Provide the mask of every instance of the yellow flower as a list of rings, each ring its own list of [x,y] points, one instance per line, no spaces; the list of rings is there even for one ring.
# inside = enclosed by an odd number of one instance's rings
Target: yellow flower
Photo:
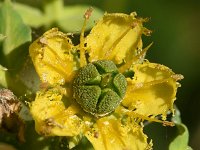
[[[36,132],[46,136],[58,136],[77,137],[81,135],[85,136],[92,144],[95,150],[137,150],[152,149],[152,140],[147,141],[147,137],[143,132],[143,120],[163,123],[165,126],[174,124],[166,121],[166,116],[169,111],[174,112],[173,105],[175,98],[177,89],[179,85],[177,81],[183,77],[174,73],[168,68],[159,64],[151,63],[144,59],[146,52],[150,46],[143,49],[141,35],[147,35],[151,32],[142,26],[146,19],[136,18],[135,12],[129,15],[117,13],[111,14],[105,14],[96,24],[91,31],[88,36],[84,37],[84,31],[89,15],[89,10],[85,15],[85,21],[81,32],[79,45],[74,46],[68,34],[63,33],[54,28],[48,31],[42,36],[31,44],[30,49],[30,55],[43,86],[37,93],[35,100],[30,104],[30,110],[35,121]],[[163,116],[161,120],[155,118],[159,115]]]

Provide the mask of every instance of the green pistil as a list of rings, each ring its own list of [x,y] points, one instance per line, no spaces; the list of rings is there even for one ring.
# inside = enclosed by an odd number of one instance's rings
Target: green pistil
[[[122,74],[118,72],[118,70],[116,66],[112,61],[104,60],[100,60],[89,64],[82,68],[80,70],[74,81],[73,88],[73,95],[76,101],[80,104],[84,111],[85,111],[94,115],[98,117],[103,116],[114,111],[117,106],[119,105],[125,94],[127,85],[126,78]]]

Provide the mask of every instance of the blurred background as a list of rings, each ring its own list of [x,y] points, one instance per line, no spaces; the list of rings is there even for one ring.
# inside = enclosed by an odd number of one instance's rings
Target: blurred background
[[[152,36],[150,37],[144,37],[144,46],[146,46],[153,41],[153,45],[150,49],[147,54],[147,58],[152,62],[156,62],[167,66],[172,69],[175,73],[179,73],[185,76],[181,83],[182,87],[178,89],[176,105],[180,110],[183,123],[188,127],[190,134],[190,138],[189,145],[195,150],[200,149],[200,79],[200,0],[161,0],[157,1],[143,0],[77,0],[65,0],[64,2],[66,6],[80,5],[81,4],[87,5],[94,6],[104,11],[109,12],[118,12],[129,13],[136,11],[139,17],[146,17],[151,18],[149,22],[144,25],[153,31]],[[16,0],[13,2],[18,2],[42,9],[41,4],[45,2],[40,0]],[[34,31],[36,35],[41,35],[43,31],[41,28]],[[164,132],[164,137],[166,138],[168,132],[166,128]],[[81,16],[84,14],[80,14]]]

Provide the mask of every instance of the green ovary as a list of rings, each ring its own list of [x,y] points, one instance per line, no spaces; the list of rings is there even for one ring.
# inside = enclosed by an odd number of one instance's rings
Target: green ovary
[[[85,111],[97,117],[105,116],[115,110],[115,108],[119,105],[123,98],[126,92],[127,82],[126,83],[126,78],[122,74],[118,72],[118,70],[116,66],[112,61],[104,60],[100,60],[92,63],[90,63],[79,70],[79,72],[74,80],[73,87],[73,96],[78,103],[80,104],[84,111]]]

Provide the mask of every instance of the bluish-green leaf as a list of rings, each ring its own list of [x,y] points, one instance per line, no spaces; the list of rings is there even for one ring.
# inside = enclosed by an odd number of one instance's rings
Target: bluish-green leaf
[[[6,0],[1,4],[0,11],[0,34],[4,35],[6,37],[2,40],[0,40],[0,51],[1,57],[0,62],[9,69],[7,71],[0,69],[1,77],[0,85],[4,87],[8,87],[10,89],[16,94],[21,94],[25,92],[27,88],[21,82],[18,77],[17,73],[23,63],[25,57],[28,52],[28,45],[24,43],[26,43],[31,40],[31,31],[30,27],[26,26],[23,22],[21,17],[14,8],[10,0]]]
[[[175,138],[170,144],[169,146],[169,150],[192,150],[192,148],[188,146],[189,137],[189,133],[187,127],[181,122],[180,111],[179,112],[178,108],[176,108],[175,116],[172,118],[174,119],[172,119],[175,124],[177,128],[178,132],[177,134],[178,134]]]
[[[32,92],[34,93],[38,91],[39,90],[40,80],[38,74],[36,72],[31,60],[29,59],[27,59],[23,65],[23,66],[19,72],[19,79],[27,88],[28,89]]]
[[[14,7],[18,13],[19,13],[23,20],[25,24],[26,24],[32,27],[37,27],[35,28],[42,26],[44,23],[44,18],[43,14],[39,9],[26,5],[18,3],[15,2],[14,5]]]
[[[4,39],[7,37],[2,34],[0,34],[0,42],[4,40]]]
[[[64,7],[62,14],[62,15],[57,22],[60,27],[66,31],[75,32],[80,32],[81,29],[83,25],[84,20],[83,15],[85,14],[86,10],[90,8],[90,6],[88,5],[77,5],[75,6],[68,6]],[[89,18],[86,29],[88,29],[92,28],[95,24],[96,21],[103,16],[104,12],[99,9],[95,7],[93,7],[93,11],[90,18]]]
[[[63,12],[64,3],[63,0],[53,0],[49,1],[49,2],[45,4],[44,9],[44,14],[45,12],[44,16],[46,17],[44,17],[45,21],[45,26],[49,26],[53,23],[57,22],[61,17]]]
[[[178,136],[171,142],[169,146],[169,150],[188,150],[188,143],[189,135],[187,127],[183,124],[176,124],[176,125],[178,129]]]
[[[0,66],[0,87],[7,87],[6,76],[6,74],[7,68],[6,68],[1,65]]]
[[[175,114],[172,119],[172,121],[176,124],[181,124],[182,123],[181,118],[181,114],[178,108],[175,106]]]
[[[1,5],[0,10],[0,34],[2,34],[6,36],[6,39],[1,42],[0,41],[0,45],[2,45],[2,50],[4,55],[8,55],[10,53],[16,48],[25,43],[28,41],[31,41],[31,29],[23,23],[23,22],[20,16],[13,7],[10,1],[8,0],[7,0]]]
[[[45,26],[49,28],[52,24],[56,24],[64,30],[70,32],[80,32],[81,29],[83,25],[84,18],[83,16],[88,8],[92,7],[88,5],[82,5],[68,6],[64,6],[63,1],[64,0],[53,0],[45,5],[44,10],[45,14],[44,20]],[[93,11],[91,16],[87,24],[86,30],[87,29],[89,29],[94,26],[96,20],[97,20],[102,16],[104,12],[99,9],[95,7],[93,7]]]

